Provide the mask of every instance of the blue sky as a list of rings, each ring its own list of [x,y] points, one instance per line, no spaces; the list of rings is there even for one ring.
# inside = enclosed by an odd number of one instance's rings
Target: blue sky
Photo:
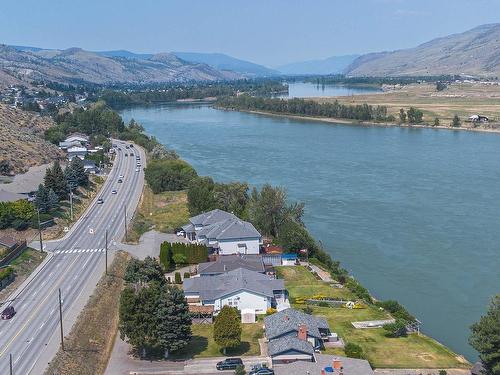
[[[127,49],[136,52],[161,52],[176,51],[219,52],[271,66],[297,61],[354,53],[361,53],[410,47],[437,37],[467,30],[480,24],[500,22],[500,0],[305,0],[301,1],[289,0],[196,0],[139,0],[97,0],[75,1],[49,0],[4,1],[0,10],[0,43],[56,48],[80,47],[91,50]]]

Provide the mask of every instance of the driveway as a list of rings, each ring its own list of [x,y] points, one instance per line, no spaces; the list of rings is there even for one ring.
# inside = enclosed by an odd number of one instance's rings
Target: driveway
[[[175,235],[176,234],[163,233],[153,230],[143,234],[139,240],[139,244],[134,244],[116,243],[113,245],[117,248],[128,252],[135,257],[142,260],[148,256],[158,258],[159,256],[160,246],[165,240],[172,243],[177,242],[189,243],[185,238]]]

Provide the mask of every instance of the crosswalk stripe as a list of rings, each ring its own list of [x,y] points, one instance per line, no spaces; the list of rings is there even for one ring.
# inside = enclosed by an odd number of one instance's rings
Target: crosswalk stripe
[[[90,253],[103,253],[105,252],[105,248],[95,248],[93,249],[74,249],[60,250],[56,250],[55,249],[54,254],[63,254]]]

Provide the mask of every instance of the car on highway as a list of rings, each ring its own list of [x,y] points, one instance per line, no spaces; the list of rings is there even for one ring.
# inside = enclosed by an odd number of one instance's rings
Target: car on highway
[[[140,172],[140,168],[136,168],[135,171],[136,172]]]
[[[126,157],[128,157],[128,154],[126,153],[123,155]]]
[[[99,198],[97,201],[97,204],[103,204],[104,202],[103,198]]]
[[[222,361],[218,362],[216,365],[217,370],[235,370],[239,366],[243,366],[243,362],[241,358],[227,358]]]
[[[6,320],[11,319],[16,313],[16,312],[13,306],[8,306],[2,311],[1,315],[1,319]]]
[[[135,146],[132,144],[129,145],[131,149],[132,148]]]
[[[112,190],[111,193],[112,194],[114,195],[117,194],[117,190]]]
[[[124,175],[120,174],[118,178],[121,179],[125,178],[124,177]]]
[[[121,183],[124,181],[122,179],[117,179],[119,180],[116,182]]]

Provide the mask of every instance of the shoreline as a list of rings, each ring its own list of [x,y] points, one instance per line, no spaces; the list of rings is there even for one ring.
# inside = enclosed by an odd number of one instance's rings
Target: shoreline
[[[280,117],[298,120],[305,120],[329,123],[332,124],[348,125],[360,127],[375,127],[398,128],[421,129],[432,129],[458,131],[466,131],[482,133],[487,133],[500,134],[500,128],[496,129],[478,128],[453,127],[440,125],[436,126],[421,124],[414,124],[412,125],[386,122],[380,123],[369,121],[356,120],[337,118],[318,117],[288,114],[276,113],[271,112],[250,110],[225,108],[217,106],[214,106],[215,109],[227,111],[234,111],[266,116]]]

